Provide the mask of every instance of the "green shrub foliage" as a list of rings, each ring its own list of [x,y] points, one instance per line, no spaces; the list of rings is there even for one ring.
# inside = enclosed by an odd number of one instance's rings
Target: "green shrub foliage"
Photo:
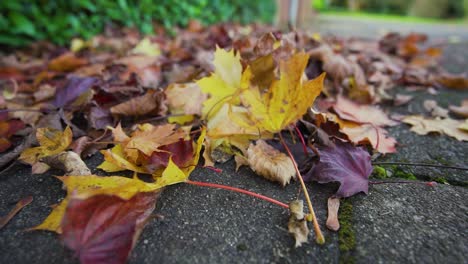
[[[35,40],[48,40],[60,45],[67,45],[72,37],[88,38],[103,31],[106,24],[113,24],[138,28],[142,33],[152,33],[152,22],[157,22],[168,28],[175,26],[185,26],[190,19],[197,19],[206,24],[229,21],[244,23],[256,21],[271,22],[275,14],[275,0],[235,0],[231,1],[217,0],[91,0],[57,0],[53,1],[43,0],[19,0],[15,1],[0,1],[0,44],[11,46],[23,46]]]

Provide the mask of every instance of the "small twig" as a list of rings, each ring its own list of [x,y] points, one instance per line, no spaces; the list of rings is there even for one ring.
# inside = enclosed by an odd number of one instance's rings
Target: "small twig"
[[[288,154],[294,166],[296,173],[298,176],[301,185],[304,192],[305,198],[307,202],[312,220],[316,237],[316,242],[319,244],[323,244],[325,243],[325,239],[322,233],[316,217],[315,214],[310,197],[301,174],[298,168],[293,156],[280,132],[279,134],[280,140]]]
[[[289,206],[286,204],[269,197],[249,191],[242,189],[234,187],[218,184],[212,183],[195,181],[187,180],[185,183],[198,186],[215,188],[227,190],[236,192],[244,194],[258,198],[272,203],[280,206],[284,208],[289,209]]]
[[[372,165],[402,165],[413,166],[432,167],[450,169],[464,170],[468,170],[468,168],[466,167],[451,166],[434,164],[423,163],[419,163],[401,162],[372,162]]]

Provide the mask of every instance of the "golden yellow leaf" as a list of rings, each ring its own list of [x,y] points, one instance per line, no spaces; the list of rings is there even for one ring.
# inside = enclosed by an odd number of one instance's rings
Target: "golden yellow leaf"
[[[293,55],[289,60],[280,62],[280,79],[273,81],[267,93],[263,94],[258,87],[250,87],[250,89],[243,89],[240,96],[243,104],[249,108],[251,123],[244,123],[243,126],[255,126],[263,130],[275,133],[280,131],[290,124],[301,118],[312,105],[315,99],[320,93],[322,89],[325,73],[314,79],[303,83],[302,76],[308,61],[308,55],[303,52]]]
[[[140,54],[150,56],[157,56],[161,54],[161,52],[158,44],[156,43],[151,43],[150,39],[148,38],[144,38],[139,42],[131,52],[131,53],[136,54]]]
[[[138,165],[127,160],[125,153],[121,144],[116,144],[112,149],[102,150],[101,153],[103,154],[105,161],[96,168],[98,168],[103,170],[107,172],[115,172],[119,171],[128,170],[134,171],[140,173],[149,173],[146,169]]]
[[[61,232],[61,223],[67,206],[69,201],[67,197],[65,199],[61,201],[61,203],[55,206],[54,206],[52,211],[46,219],[40,224],[36,226],[29,229],[27,230],[46,230],[58,233],[60,234]]]
[[[68,126],[63,132],[59,130],[51,128],[38,128],[36,133],[36,137],[40,145],[40,146],[32,148],[27,149],[23,151],[19,159],[27,163],[32,165],[37,162],[42,158],[48,156],[54,155],[66,150],[72,141],[72,131]]]
[[[244,79],[242,72],[242,67],[239,54],[235,55],[233,49],[229,52],[217,47],[214,56],[214,60],[215,72],[208,77],[202,78],[196,82],[204,94],[209,94],[209,98],[203,103],[202,116],[206,117],[209,115],[215,114],[222,106],[225,102],[230,101],[234,104],[239,104],[239,99],[233,95],[243,86],[248,85],[248,73],[244,73]]]

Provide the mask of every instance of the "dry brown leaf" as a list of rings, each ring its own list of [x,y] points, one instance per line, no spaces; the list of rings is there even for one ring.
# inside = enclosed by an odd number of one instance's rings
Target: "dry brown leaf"
[[[33,197],[32,196],[28,196],[18,201],[14,208],[5,216],[4,217],[0,217],[0,229],[2,229],[18,212],[23,208],[29,204],[33,201]]]
[[[91,172],[87,166],[83,161],[78,154],[72,151],[65,151],[67,152],[62,152],[56,155],[44,157],[40,161],[45,163],[51,167],[59,169],[64,171],[68,175],[91,175]]]
[[[332,197],[328,198],[328,215],[326,223],[327,228],[334,231],[338,231],[340,227],[340,224],[338,218],[338,212],[340,205],[340,198],[337,198]]]
[[[140,116],[155,112],[160,115],[164,115],[166,111],[166,107],[163,103],[164,94],[162,92],[153,90],[149,90],[146,94],[129,100],[117,105],[110,108],[111,113],[114,114],[130,116]]]
[[[401,121],[412,125],[411,131],[421,135],[425,135],[429,133],[434,132],[448,135],[455,138],[460,141],[468,141],[468,133],[459,128],[463,125],[465,121],[456,120],[448,118],[443,119],[439,118],[433,119],[427,119],[421,116],[415,115],[411,116],[408,116]]]
[[[453,113],[462,117],[467,118],[468,118],[468,99],[464,99],[466,100],[463,100],[460,106],[452,106],[454,105],[449,106],[449,110]]]
[[[247,151],[247,161],[250,167],[253,171],[271,181],[277,181],[283,186],[289,183],[291,179],[296,177],[296,173],[292,162],[290,158],[285,154],[277,150],[262,140],[257,140],[255,145],[251,143]]]
[[[453,74],[442,74],[434,77],[434,81],[447,88],[454,89],[468,89],[468,77],[464,74],[457,75]]]
[[[309,231],[303,210],[303,200],[294,200],[289,204],[290,216],[288,223],[288,229],[289,233],[293,235],[295,239],[295,246],[296,248],[302,245],[302,243],[306,243]]]
[[[381,110],[373,106],[369,105],[358,104],[339,95],[336,102],[333,106],[333,108],[340,118],[351,121],[364,124],[368,123],[372,124],[376,126],[392,126],[398,123],[388,118],[388,116]]]
[[[423,103],[424,108],[429,112],[430,112],[431,116],[436,117],[440,117],[447,118],[448,116],[448,110],[439,106],[435,100],[425,100]]]
[[[64,72],[72,71],[78,68],[87,64],[88,63],[86,59],[76,57],[74,53],[69,52],[63,54],[56,58],[55,58],[49,62],[48,67],[49,69],[53,71]]]
[[[200,87],[195,83],[188,83],[184,84],[171,84],[164,92],[167,98],[167,101],[171,114],[201,115],[202,102],[206,100],[207,96],[206,94],[201,92]]]

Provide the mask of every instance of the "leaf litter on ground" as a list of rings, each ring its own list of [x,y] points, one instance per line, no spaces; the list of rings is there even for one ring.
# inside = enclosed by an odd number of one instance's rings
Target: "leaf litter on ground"
[[[37,228],[59,232],[65,244],[76,252],[82,263],[113,259],[118,264],[126,261],[164,186],[186,182],[203,154],[207,166],[234,156],[238,165],[247,165],[261,176],[284,185],[295,179],[302,180],[299,170],[307,181],[337,182],[341,185],[330,201],[328,227],[335,231],[339,225],[336,216],[340,198],[368,191],[368,177],[372,170],[369,152],[363,146],[384,154],[396,152],[396,140],[388,135],[384,127],[398,125],[377,104],[389,102],[401,105],[411,99],[392,92],[393,88],[400,85],[419,87],[429,92],[435,89],[467,89],[467,76],[448,74],[436,64],[442,50],[427,45],[425,35],[413,33],[405,36],[391,32],[378,41],[348,40],[332,37],[318,38],[304,32],[281,33],[269,26],[222,24],[205,27],[192,21],[188,29],[177,29],[173,38],[160,29],[158,35],[143,37],[133,30],[109,31],[88,41],[73,39],[70,51],[46,44],[42,49],[19,50],[0,58],[0,105],[3,109],[0,121],[0,149],[8,159],[4,164],[15,158],[32,165],[32,173],[44,173],[50,166],[62,170],[65,176],[59,178],[67,188],[67,196]],[[433,104],[430,111],[441,119],[429,119],[417,116],[404,117],[402,121],[413,125],[412,131],[424,135],[431,132],[443,133],[461,140],[467,140],[466,120],[453,120]],[[297,247],[308,240],[307,223],[313,211],[308,201],[309,214],[303,213],[302,200],[290,204],[291,216],[288,228],[295,238]],[[114,176],[93,176],[82,158],[99,150],[106,160],[98,167]],[[448,108],[456,115],[466,118],[464,104]],[[134,171],[133,179],[118,174],[123,171]],[[12,138],[25,141],[24,147],[16,146]],[[149,182],[140,179],[140,174],[152,175]],[[37,141],[28,136],[27,129],[36,135]],[[106,229],[96,229],[105,222]],[[287,130],[293,136],[285,138]],[[61,121],[68,125],[64,130]]]

